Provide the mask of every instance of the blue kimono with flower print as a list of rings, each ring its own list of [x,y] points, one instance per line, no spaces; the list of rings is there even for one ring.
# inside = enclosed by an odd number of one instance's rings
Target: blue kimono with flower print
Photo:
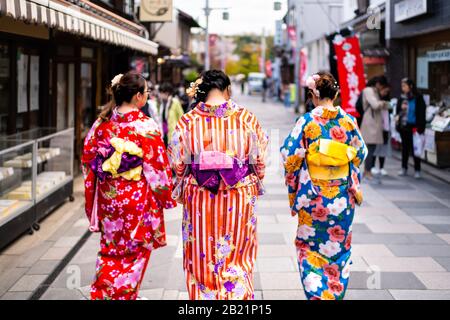
[[[362,194],[360,188],[360,176],[359,167],[366,157],[367,149],[356,123],[355,119],[340,108],[318,107],[311,112],[306,114],[300,118],[282,146],[281,151],[284,163],[286,184],[288,188],[290,207],[293,216],[297,216],[299,220],[296,241],[296,245],[301,279],[307,299],[322,299],[326,300],[343,299],[348,283],[351,251],[352,225],[356,203],[360,205],[362,201]],[[308,157],[315,153],[319,154],[320,144],[325,141],[331,141],[354,151],[353,157],[349,159],[347,170],[343,176],[335,179],[313,179],[308,168]],[[330,166],[323,166],[324,172],[332,172]]]

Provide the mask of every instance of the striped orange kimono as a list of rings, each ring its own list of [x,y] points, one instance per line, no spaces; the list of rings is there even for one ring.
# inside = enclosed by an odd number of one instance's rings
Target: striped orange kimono
[[[265,168],[264,159],[268,138],[263,132],[255,116],[231,101],[219,106],[210,106],[202,103],[181,118],[177,125],[168,151],[171,162],[176,174],[178,185],[181,181],[183,186],[180,201],[184,204],[182,230],[184,250],[184,258],[183,263],[190,300],[226,300],[231,299],[248,300],[254,298],[253,271],[257,250],[256,223],[256,201],[261,191]],[[246,161],[252,163],[250,172],[234,183],[229,184],[230,178],[221,173],[216,190],[206,187],[195,178],[193,170],[194,158],[205,151],[216,151],[231,157],[237,166],[229,171],[232,175],[245,166]]]

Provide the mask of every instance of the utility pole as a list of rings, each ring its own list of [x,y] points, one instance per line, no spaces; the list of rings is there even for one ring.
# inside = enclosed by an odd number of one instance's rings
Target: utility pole
[[[212,11],[215,10],[221,10],[226,11],[230,9],[228,8],[211,8],[209,5],[209,0],[204,0],[206,1],[204,11],[205,11],[206,21],[205,38],[206,36],[205,43],[205,70],[209,70],[210,68],[210,52],[209,33],[209,17]],[[228,20],[229,16],[227,12],[223,15],[223,20]]]
[[[206,19],[206,23],[205,38],[206,36],[205,43],[205,70],[209,70],[210,68],[210,52],[209,33],[209,18],[211,10],[210,9],[209,4],[209,0],[206,0],[205,13]]]
[[[261,68],[260,72],[263,73],[265,73],[265,69],[266,53],[266,42],[265,33],[265,29],[264,27],[262,31],[261,44],[261,60],[262,60],[261,64]]]

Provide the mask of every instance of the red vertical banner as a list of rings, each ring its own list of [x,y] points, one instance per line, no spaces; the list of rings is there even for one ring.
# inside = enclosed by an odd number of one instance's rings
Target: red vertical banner
[[[273,75],[272,68],[272,64],[271,60],[267,60],[266,63],[265,68],[265,72],[268,77],[272,77]]]
[[[308,76],[308,55],[307,50],[306,48],[302,48],[300,52],[300,71],[299,69],[300,75],[299,73],[300,84],[301,86],[306,87],[306,80]]]
[[[334,39],[334,47],[336,54],[338,72],[341,91],[341,106],[346,112],[354,116],[359,117],[359,115],[356,109],[356,103],[359,96],[365,87],[366,83],[363,60],[362,58],[359,38],[356,36],[344,38],[338,34]]]
[[[290,41],[292,47],[295,48],[296,48],[297,44],[297,34],[296,27],[294,26],[288,26],[287,29],[288,37]]]

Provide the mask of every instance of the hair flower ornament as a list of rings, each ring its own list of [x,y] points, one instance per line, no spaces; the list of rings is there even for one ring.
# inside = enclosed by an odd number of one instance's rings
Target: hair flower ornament
[[[312,90],[313,94],[317,97],[319,98],[320,96],[320,92],[316,87],[316,81],[320,80],[320,76],[316,74],[313,75],[308,77],[306,81],[306,84],[309,89]]]
[[[119,74],[117,75],[113,78],[111,82],[111,86],[115,86],[115,85],[119,84],[120,81],[123,76],[123,74]]]
[[[199,84],[200,86],[203,82],[202,78],[200,78],[195,81],[196,82],[191,82],[190,86],[191,87],[187,89],[186,92],[189,97],[192,98],[196,97],[197,93],[199,92],[204,93],[203,91],[199,90]]]

